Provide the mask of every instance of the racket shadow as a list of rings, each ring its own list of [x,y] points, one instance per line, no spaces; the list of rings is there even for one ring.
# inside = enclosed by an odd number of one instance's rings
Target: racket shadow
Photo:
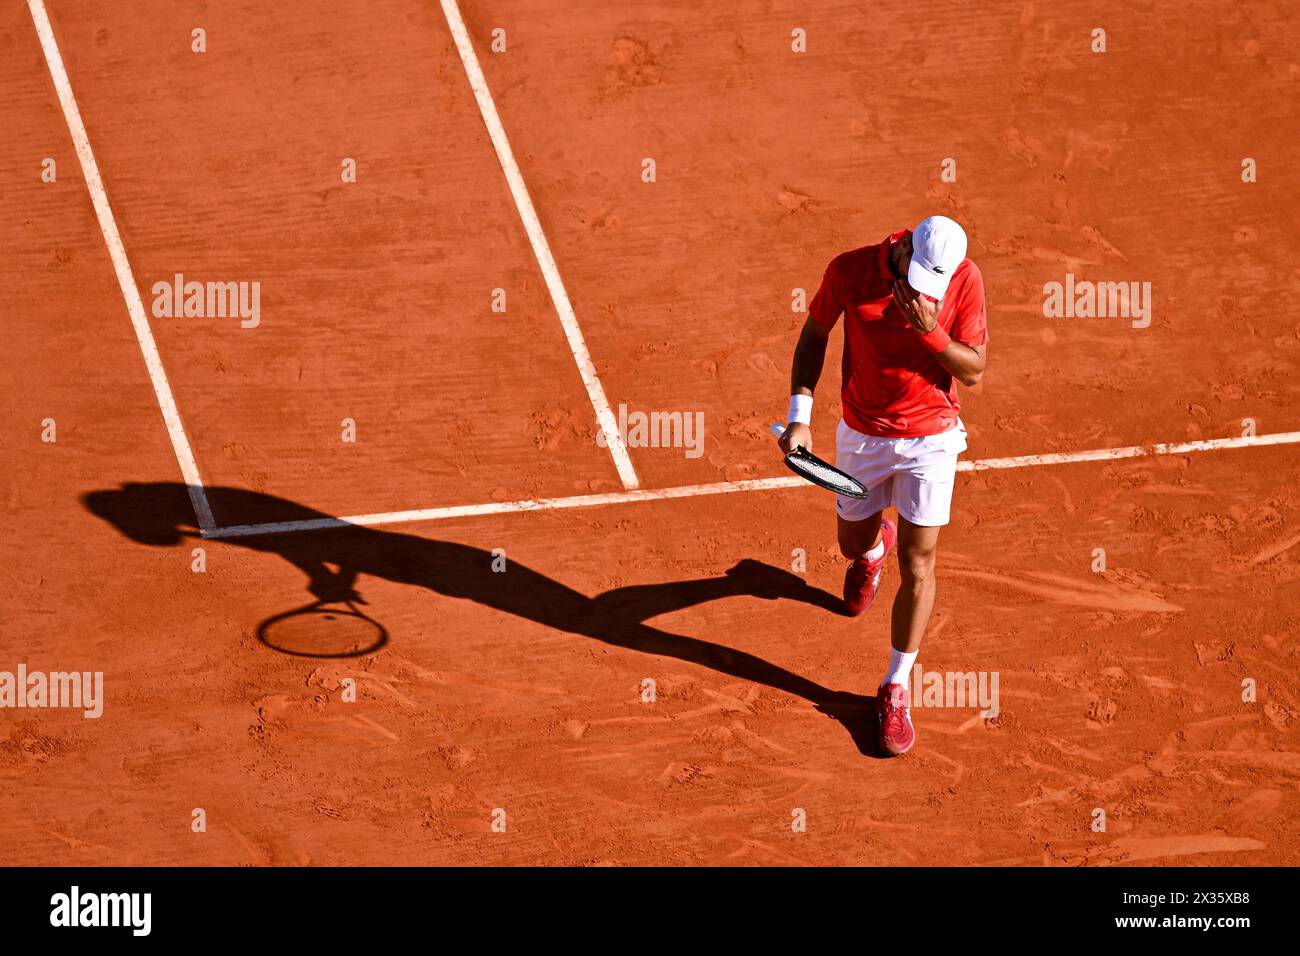
[[[386,628],[357,608],[351,600],[319,599],[301,607],[274,615],[259,623],[256,632],[259,641],[272,649],[297,656],[321,658],[357,657],[376,652],[388,644],[389,636]]]
[[[627,586],[590,597],[512,559],[506,575],[492,572],[493,554],[483,548],[382,529],[351,525],[306,533],[214,539],[210,542],[275,554],[302,570],[315,602],[265,619],[257,629],[259,640],[278,652],[310,657],[351,657],[376,651],[390,640],[384,626],[354,606],[364,602],[354,588],[358,577],[367,575],[463,599],[559,630],[637,651],[682,660],[801,697],[845,727],[861,754],[877,756],[874,698],[831,689],[755,655],[716,642],[669,632],[646,623],[655,617],[729,597],[743,596],[799,602],[834,614],[844,614],[841,600],[786,570],[751,559],[744,559],[721,575],[697,579]],[[131,540],[152,546],[171,547],[199,538],[186,485],[173,482],[123,485],[82,495],[83,505]],[[205,489],[214,511],[249,522],[314,520],[332,517],[281,498],[241,489],[211,486]],[[274,637],[288,622],[333,610],[344,618],[353,614],[376,628],[369,638],[361,635],[340,646],[283,642]]]

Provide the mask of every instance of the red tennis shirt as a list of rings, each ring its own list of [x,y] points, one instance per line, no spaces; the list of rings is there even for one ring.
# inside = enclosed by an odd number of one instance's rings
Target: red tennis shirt
[[[848,425],[861,433],[885,437],[917,437],[943,433],[956,425],[960,407],[954,380],[922,342],[893,299],[891,287],[894,277],[889,266],[890,249],[911,231],[901,230],[881,242],[844,253],[831,260],[808,313],[824,329],[832,329],[842,314],[846,317],[842,372],[842,412]],[[937,323],[955,340],[970,347],[988,343],[984,288],[979,268],[967,257],[955,271],[941,305]]]

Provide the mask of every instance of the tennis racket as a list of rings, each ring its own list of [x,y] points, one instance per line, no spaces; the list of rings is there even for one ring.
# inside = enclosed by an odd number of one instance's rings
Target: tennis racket
[[[796,446],[784,459],[786,466],[797,475],[814,484],[847,497],[856,498],[867,498],[869,492],[859,481],[809,452],[801,446]],[[771,427],[772,433],[779,438],[785,433],[787,427],[775,422]]]
[[[271,648],[294,655],[319,658],[354,657],[377,651],[387,643],[388,633],[384,627],[360,611],[351,600],[339,601],[318,600],[303,607],[278,614],[262,622],[257,629],[258,639]]]

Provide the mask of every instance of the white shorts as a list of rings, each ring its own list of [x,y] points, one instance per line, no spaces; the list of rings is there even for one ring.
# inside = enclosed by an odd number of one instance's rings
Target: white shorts
[[[907,521],[920,526],[940,526],[948,524],[958,456],[967,446],[965,426],[959,419],[954,428],[937,435],[909,438],[892,438],[867,435],[853,429],[842,419],[836,433],[836,467],[857,479],[870,493],[864,500],[837,496],[836,512],[847,521],[866,520],[892,504]]]

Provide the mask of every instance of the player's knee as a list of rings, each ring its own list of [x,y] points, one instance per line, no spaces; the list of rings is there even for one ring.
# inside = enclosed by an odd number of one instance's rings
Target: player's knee
[[[935,549],[930,549],[911,547],[900,552],[900,571],[905,582],[915,585],[924,584],[933,578],[935,566]]]

